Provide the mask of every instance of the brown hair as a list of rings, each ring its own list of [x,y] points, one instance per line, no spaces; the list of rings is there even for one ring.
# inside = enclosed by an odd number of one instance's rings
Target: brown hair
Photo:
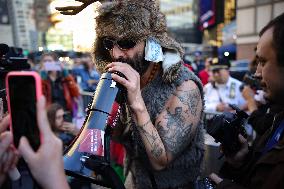
[[[50,105],[47,108],[47,114],[48,120],[52,130],[55,131],[56,129],[55,121],[56,119],[56,114],[58,110],[63,109],[63,108],[60,104],[54,103]]]
[[[59,59],[58,55],[54,52],[46,52],[42,54],[41,57],[40,61],[42,62],[42,61],[45,56],[49,56],[53,58],[55,60],[53,61],[58,61]]]

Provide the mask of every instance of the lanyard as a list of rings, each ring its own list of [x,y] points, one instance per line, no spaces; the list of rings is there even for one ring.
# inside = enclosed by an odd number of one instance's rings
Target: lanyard
[[[262,152],[262,154],[265,154],[266,153],[274,147],[278,142],[279,141],[282,134],[284,130],[284,120],[282,120],[282,121],[272,136],[268,141],[265,147]]]

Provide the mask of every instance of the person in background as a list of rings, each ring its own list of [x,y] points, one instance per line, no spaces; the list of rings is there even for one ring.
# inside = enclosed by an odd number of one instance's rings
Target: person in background
[[[240,89],[241,84],[243,83],[231,77],[229,71],[230,63],[225,59],[221,59],[219,58],[217,62],[213,62],[211,66],[212,76],[213,81],[209,83],[208,83],[204,86],[205,100],[205,110],[208,111],[219,111],[217,112],[231,111],[232,109],[229,105],[229,104],[233,104],[238,106],[242,110],[245,105],[245,101],[242,95]]]
[[[27,56],[27,63],[30,65],[30,69],[34,71],[37,71],[35,59],[35,55],[31,53],[30,52]]]
[[[193,62],[196,66],[195,72],[197,76],[199,72],[205,68],[205,64],[204,60],[202,56],[202,52],[200,51],[196,51],[194,54],[194,60]]]
[[[47,117],[52,130],[58,138],[62,140],[63,146],[63,150],[65,151],[79,132],[79,131],[75,126],[75,125],[70,122],[66,122],[64,119],[64,115],[65,115],[63,107],[60,105],[55,103],[50,105],[47,108]],[[71,189],[89,189],[91,188],[90,183],[88,183],[76,178],[69,178],[68,181],[69,185]]]
[[[210,74],[209,76],[210,68],[211,63],[212,65],[212,58],[207,58],[205,62],[205,68],[198,73],[199,78],[200,78],[203,85],[204,87],[208,82],[209,78]]]
[[[70,122],[66,122],[64,119],[64,110],[62,106],[56,103],[52,104],[47,107],[47,116],[51,127],[53,132],[61,139],[63,143],[64,149],[71,143],[74,138],[79,132],[79,131],[75,126],[75,125]]]
[[[82,53],[78,53],[75,55],[77,56],[72,59],[73,61],[73,70],[76,69],[74,70],[79,69],[83,68],[81,59],[82,55]]]
[[[58,103],[63,107],[65,111],[69,111],[71,117],[74,105],[77,104],[78,98],[80,96],[79,89],[72,75],[68,73],[68,72],[60,62],[59,62],[57,54],[53,52],[49,52],[43,54],[41,58],[41,69],[40,73],[42,78],[43,93],[46,98],[47,105],[54,103]]]
[[[81,63],[83,66],[83,68],[74,70],[74,74],[80,78],[78,82],[79,83],[82,90],[85,91],[89,92],[93,92],[95,91],[100,78],[100,75],[95,68],[93,63],[92,58],[90,54],[85,54],[81,59]]]

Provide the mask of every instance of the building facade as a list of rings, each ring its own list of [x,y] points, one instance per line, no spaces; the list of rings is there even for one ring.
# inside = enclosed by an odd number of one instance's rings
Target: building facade
[[[39,18],[43,19],[41,15],[45,13],[47,9],[48,0],[0,0],[0,43],[5,43],[11,46],[19,47],[26,51],[37,51],[39,46],[39,33],[40,29],[44,27],[41,25],[48,25],[48,14],[45,14],[45,20],[39,24],[38,19]]]
[[[251,60],[254,56],[255,53],[254,50],[257,44],[258,38],[258,34],[263,27],[272,19],[284,12],[284,0],[238,0],[237,3],[237,59],[247,59]]]
[[[4,43],[10,46],[13,46],[14,44],[12,32],[12,28],[11,21],[9,17],[8,6],[8,0],[0,0],[0,43]]]
[[[8,2],[8,9],[10,12],[9,14],[12,25],[13,31],[12,33],[13,37],[13,42],[14,46],[23,48],[25,50],[37,50],[37,38],[36,25],[34,15],[34,7],[33,5],[34,1],[32,0],[11,0],[9,1]]]

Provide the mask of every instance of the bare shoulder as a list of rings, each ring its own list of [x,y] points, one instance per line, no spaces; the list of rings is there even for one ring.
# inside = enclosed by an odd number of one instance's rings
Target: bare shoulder
[[[202,108],[202,105],[201,94],[200,90],[195,82],[191,80],[187,80],[189,81],[185,81],[178,87],[177,88],[172,97],[170,100],[174,104],[178,105],[179,104],[182,106],[188,110],[185,111],[189,113],[189,116],[198,116]]]

